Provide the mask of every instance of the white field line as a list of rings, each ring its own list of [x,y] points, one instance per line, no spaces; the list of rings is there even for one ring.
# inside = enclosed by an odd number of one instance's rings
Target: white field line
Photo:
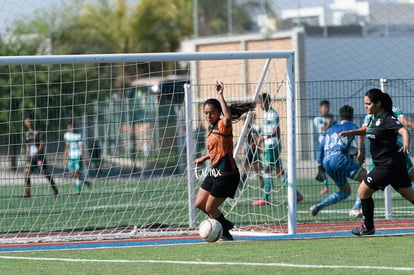
[[[51,258],[29,257],[5,256],[0,256],[0,259],[22,260],[41,261],[54,261],[67,262],[112,263],[124,263],[167,264],[171,264],[178,265],[176,264],[187,265],[216,265],[239,266],[252,266],[275,267],[305,268],[328,269],[343,269],[366,270],[382,270],[405,271],[414,271],[414,267],[371,266],[358,266],[336,265],[323,265],[301,264],[284,263],[280,263],[240,262],[226,262],[192,261],[183,261],[161,260],[124,260],[120,259],[116,260],[84,259],[58,258]]]

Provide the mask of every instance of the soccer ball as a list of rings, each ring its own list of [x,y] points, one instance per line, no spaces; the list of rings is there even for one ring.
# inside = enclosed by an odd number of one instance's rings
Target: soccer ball
[[[223,231],[223,229],[221,223],[215,219],[210,218],[205,220],[200,224],[199,229],[199,234],[202,239],[207,242],[215,242],[221,238]]]

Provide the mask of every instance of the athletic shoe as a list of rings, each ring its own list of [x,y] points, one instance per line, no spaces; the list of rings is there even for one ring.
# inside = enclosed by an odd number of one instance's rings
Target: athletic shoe
[[[308,214],[311,216],[316,216],[320,210],[317,206],[318,205],[314,205],[310,207],[308,211]]]
[[[327,194],[329,191],[329,189],[325,187],[320,191],[320,194]]]
[[[31,196],[31,194],[29,193],[23,193],[25,194],[21,197],[24,198],[30,198]]]
[[[303,200],[304,198],[302,194],[298,194],[297,197],[297,202],[299,202]]]
[[[56,197],[60,194],[59,193],[57,189],[54,189],[53,192],[53,196]]]
[[[351,231],[352,234],[357,235],[373,235],[375,232],[375,228],[369,229],[366,228],[364,224],[363,224],[359,227],[353,228]]]
[[[361,218],[362,216],[362,212],[360,208],[356,208],[358,209],[351,209],[349,212],[349,216],[353,218]]]
[[[222,237],[221,236],[220,240],[225,241],[233,241],[234,239],[233,237],[228,230],[223,230]]]
[[[268,205],[269,203],[269,202],[263,199],[259,199],[258,201],[252,203],[253,206],[255,206]]]
[[[234,228],[234,224],[230,221],[226,220],[225,219],[223,227],[225,231],[226,230],[230,230]]]

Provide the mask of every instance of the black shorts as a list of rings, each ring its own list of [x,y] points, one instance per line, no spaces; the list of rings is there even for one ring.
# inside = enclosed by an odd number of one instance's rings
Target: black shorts
[[[219,176],[215,177],[209,174],[204,180],[201,186],[202,189],[209,191],[212,196],[219,198],[228,198],[226,197],[234,198],[237,189],[240,181],[240,176],[238,171],[234,174]]]
[[[47,167],[47,163],[46,159],[44,155],[40,155],[42,156],[30,157],[28,159],[28,168],[31,172],[32,171],[37,168],[39,169],[43,168],[46,169]]]
[[[371,188],[375,190],[384,190],[386,186],[390,184],[395,190],[402,188],[411,187],[411,184],[405,163],[398,162],[398,163],[388,167],[375,166],[367,175],[364,181]]]

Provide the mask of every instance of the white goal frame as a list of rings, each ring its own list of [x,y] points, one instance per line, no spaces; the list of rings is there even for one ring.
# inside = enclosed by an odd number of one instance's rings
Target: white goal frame
[[[295,55],[294,51],[238,51],[236,52],[203,52],[181,53],[156,53],[134,54],[111,54],[69,55],[20,56],[6,56],[0,57],[0,65],[30,65],[53,64],[77,64],[102,63],[152,62],[183,61],[218,60],[247,59],[260,59],[267,60],[260,79],[253,100],[257,98],[260,87],[265,77],[269,60],[274,59],[286,59],[286,85],[287,135],[287,149],[288,191],[288,234],[297,234],[296,205],[296,140],[296,112],[295,71]],[[192,229],[196,224],[196,217],[194,204],[195,198],[195,180],[194,173],[189,171],[194,171],[193,135],[192,131],[193,127],[192,113],[193,109],[191,97],[191,85],[185,85],[185,92],[186,128],[188,155],[187,153],[188,189],[189,225]],[[246,123],[243,127],[241,136],[235,148],[235,154],[239,149],[247,128],[247,119]]]

